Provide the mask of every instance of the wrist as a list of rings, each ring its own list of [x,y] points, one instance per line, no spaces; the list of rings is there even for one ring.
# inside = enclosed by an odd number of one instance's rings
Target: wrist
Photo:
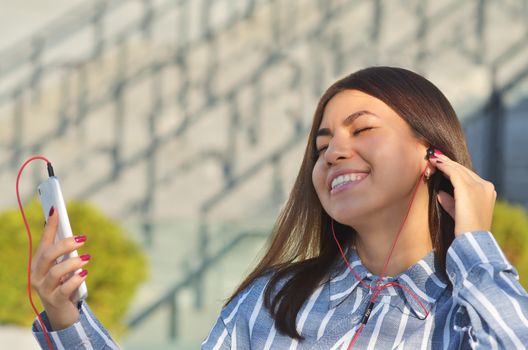
[[[60,308],[49,307],[45,307],[46,312],[48,319],[53,331],[59,331],[70,327],[79,320],[79,316],[80,314],[78,308],[72,303],[67,305]]]

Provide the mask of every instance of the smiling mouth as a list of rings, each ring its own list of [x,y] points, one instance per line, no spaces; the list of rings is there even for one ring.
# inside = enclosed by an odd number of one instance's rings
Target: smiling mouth
[[[368,174],[364,173],[360,173],[362,174],[347,174],[339,176],[334,179],[331,184],[331,193],[337,192],[341,189],[343,189],[346,187],[350,187],[358,183],[362,180],[368,176]]]

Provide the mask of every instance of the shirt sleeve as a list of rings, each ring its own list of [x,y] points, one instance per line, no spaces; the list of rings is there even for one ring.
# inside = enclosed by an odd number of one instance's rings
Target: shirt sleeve
[[[528,294],[520,284],[517,270],[507,260],[491,233],[486,231],[466,232],[455,239],[447,251],[446,269],[453,286],[453,296],[455,300],[467,315],[470,323],[461,330],[468,332],[468,340],[475,346],[486,348],[524,349],[528,341]]]
[[[91,347],[88,344],[94,349],[107,349],[118,350],[119,348],[106,330],[97,319],[87,304],[83,302],[79,302],[79,308],[80,316],[78,321],[71,326],[65,329],[57,331],[53,331],[48,318],[45,312],[40,315],[48,332],[51,341],[55,349],[86,349]],[[42,349],[48,350],[47,342],[43,330],[37,318],[33,323],[32,332]]]

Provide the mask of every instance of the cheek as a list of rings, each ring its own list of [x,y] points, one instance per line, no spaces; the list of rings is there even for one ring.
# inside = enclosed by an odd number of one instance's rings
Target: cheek
[[[396,154],[381,159],[381,166],[379,160],[377,163],[378,165],[372,175],[377,187],[388,193],[395,193],[406,194],[412,187],[418,179],[420,168],[420,164],[419,160],[413,158],[413,152],[408,150],[400,149],[395,149]]]
[[[374,171],[381,172],[386,172],[388,171],[393,172],[405,167],[408,166],[408,159],[411,153],[409,148],[399,140],[394,138],[391,134],[387,137],[371,137],[361,150],[361,153],[368,162],[373,168]],[[398,175],[397,171],[394,175]]]
[[[318,160],[314,166],[313,170],[312,171],[312,182],[315,189],[318,195],[324,190],[326,177],[326,173],[321,164],[320,160]]]

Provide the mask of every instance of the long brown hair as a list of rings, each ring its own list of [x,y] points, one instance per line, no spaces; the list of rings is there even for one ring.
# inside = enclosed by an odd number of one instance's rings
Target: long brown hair
[[[320,125],[325,107],[329,100],[339,92],[351,89],[359,90],[383,101],[408,123],[417,138],[438,149],[455,161],[471,169],[471,161],[462,129],[456,114],[448,100],[438,88],[425,78],[406,69],[390,67],[371,67],[356,72],[336,82],[322,95],[316,108],[302,163],[291,193],[274,226],[266,253],[255,268],[229,298],[226,304],[261,275],[272,272],[265,291],[264,304],[275,320],[275,326],[279,332],[300,340],[304,338],[296,331],[296,317],[301,307],[319,285],[329,279],[341,258],[330,228],[331,218],[322,207],[312,183],[312,170],[317,159],[314,137]],[[429,227],[439,270],[445,275],[445,263],[447,250],[454,238],[454,221],[437,202],[436,196],[440,189],[453,194],[452,184],[437,171],[428,181],[429,203]],[[349,247],[353,244],[356,232],[353,228],[335,222],[336,236],[341,245]],[[279,282],[285,280],[284,284],[275,292]]]

